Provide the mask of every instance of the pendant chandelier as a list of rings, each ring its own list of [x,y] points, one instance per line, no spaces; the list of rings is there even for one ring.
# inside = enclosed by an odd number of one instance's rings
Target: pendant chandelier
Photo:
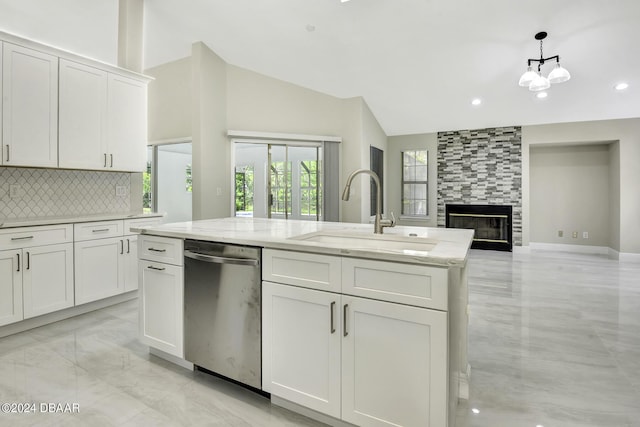
[[[559,59],[559,55],[544,58],[543,51],[543,40],[547,37],[547,32],[540,32],[535,35],[535,39],[540,41],[540,59],[527,59],[527,70],[520,78],[519,85],[523,87],[528,87],[530,91],[541,91],[549,88],[552,84],[564,82],[571,78],[570,73],[560,65]],[[541,66],[547,62],[555,59],[556,63],[554,69],[549,73],[548,77],[544,77],[541,72]],[[532,69],[532,62],[538,62],[537,72]]]

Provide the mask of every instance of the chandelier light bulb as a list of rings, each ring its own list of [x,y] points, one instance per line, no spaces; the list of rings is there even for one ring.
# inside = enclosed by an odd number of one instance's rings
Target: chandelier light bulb
[[[548,80],[552,83],[559,83],[567,81],[571,78],[570,73],[564,68],[558,62],[555,67],[548,76]]]
[[[527,66],[527,70],[520,78],[519,82],[519,86],[524,87],[528,87],[531,83],[537,76],[537,73],[533,71],[531,66]]]
[[[538,73],[535,79],[531,82],[529,86],[529,90],[535,92],[544,90],[548,89],[551,85],[550,81],[545,77]]]

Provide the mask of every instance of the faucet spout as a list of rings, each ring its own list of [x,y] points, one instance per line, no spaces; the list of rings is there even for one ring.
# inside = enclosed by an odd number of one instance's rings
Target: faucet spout
[[[395,218],[392,220],[382,220],[381,205],[381,187],[379,177],[374,171],[367,169],[357,169],[348,176],[342,195],[342,201],[348,201],[349,199],[351,184],[355,176],[363,173],[371,176],[374,181],[376,188],[376,212],[374,226],[374,234],[383,234],[383,227],[391,227],[395,226]]]

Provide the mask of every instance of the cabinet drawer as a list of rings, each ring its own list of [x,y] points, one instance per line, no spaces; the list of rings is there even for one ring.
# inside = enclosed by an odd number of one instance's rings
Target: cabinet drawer
[[[80,241],[123,236],[123,220],[116,220],[114,221],[105,221],[81,223],[74,224],[74,241]]]
[[[347,294],[441,310],[447,310],[448,284],[448,273],[446,268],[442,268],[350,258],[342,258],[342,293]]]
[[[36,246],[65,243],[73,242],[73,227],[69,224],[32,227],[23,227],[0,230],[0,250],[19,248],[24,248]]]
[[[131,234],[139,234],[130,230],[132,228],[137,228],[151,226],[155,226],[161,224],[163,219],[162,217],[155,217],[151,218],[144,218],[128,219],[124,220],[124,235]]]
[[[183,266],[183,240],[179,239],[145,235],[141,235],[138,239],[138,257],[145,260],[171,264],[179,266]]]
[[[263,252],[263,268],[262,275],[263,280],[300,286],[320,290],[340,292],[341,288],[341,258],[334,256],[266,249]]]

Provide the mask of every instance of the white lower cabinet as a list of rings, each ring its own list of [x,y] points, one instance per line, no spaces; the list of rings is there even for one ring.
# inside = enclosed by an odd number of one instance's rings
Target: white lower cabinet
[[[139,296],[139,332],[141,342],[178,358],[184,358],[184,280],[183,257],[183,239],[178,239],[144,235],[139,235],[138,240],[139,251],[138,272]]]
[[[0,252],[0,326],[74,306],[73,277],[73,244],[68,243],[54,245],[40,246]]]
[[[342,353],[342,420],[361,426],[423,426],[441,427],[447,425],[447,313],[439,311],[343,295],[342,300],[343,328]]]
[[[184,294],[183,277],[183,267],[143,260],[139,260],[139,282],[140,286],[139,307],[140,338],[143,343],[172,355],[184,358],[183,309]]]
[[[322,413],[362,426],[447,426],[447,313],[440,311],[267,282],[263,282],[263,389],[279,397]]]
[[[124,266],[122,257],[123,249],[123,238],[116,237],[75,242],[75,293],[76,305],[83,304],[116,295],[124,291]]]
[[[137,247],[138,235],[128,235],[124,237],[123,242],[126,246],[123,256],[124,280],[124,291],[126,292],[138,289],[138,252]]]
[[[262,282],[263,389],[275,395],[320,412],[339,418],[341,407],[340,374],[341,366],[341,333],[340,294],[326,292],[268,282]]]
[[[0,326],[23,320],[22,270],[20,265],[20,261],[22,254],[22,250],[12,250],[0,251]]]

